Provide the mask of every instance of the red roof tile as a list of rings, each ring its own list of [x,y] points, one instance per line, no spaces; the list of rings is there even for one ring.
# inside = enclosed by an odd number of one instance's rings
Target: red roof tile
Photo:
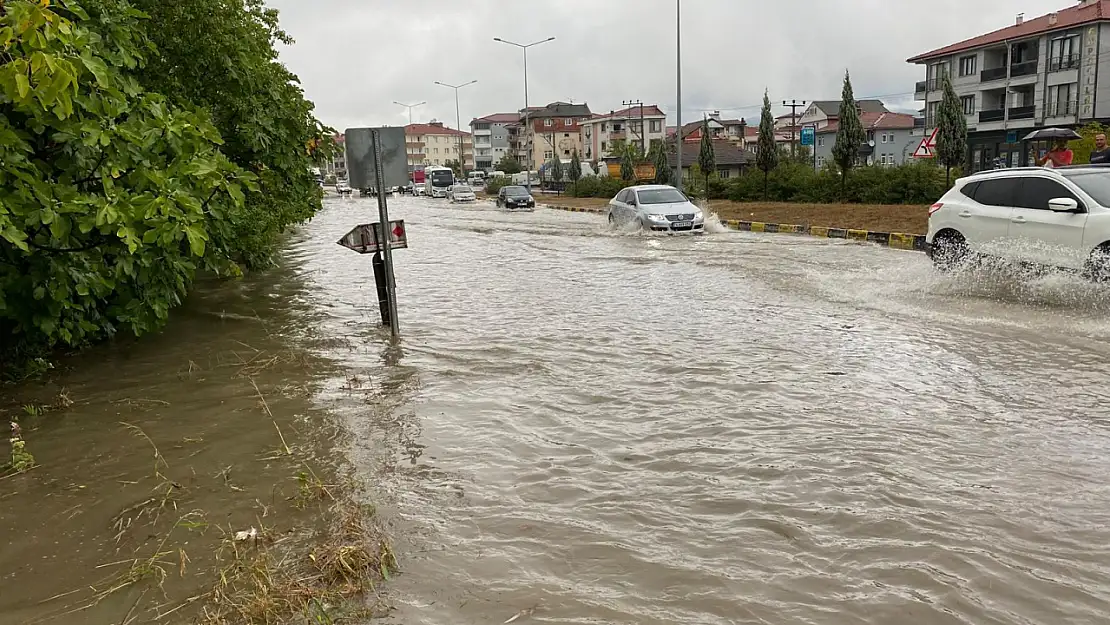
[[[865,130],[913,129],[914,116],[906,114],[885,112],[881,113],[874,113],[864,112],[860,117],[861,123]],[[817,130],[817,134],[827,134],[837,132],[839,125],[838,120],[831,120],[828,125]]]
[[[462,135],[468,136],[471,134],[441,125],[425,124],[417,124],[405,125],[405,133],[408,135],[451,135],[455,136]]]
[[[474,121],[478,121],[494,123],[506,123],[519,121],[521,115],[517,113],[498,113],[475,119]]]
[[[640,113],[640,108],[638,105],[606,114],[595,114],[592,118],[625,117],[639,117]],[[645,105],[643,108],[643,116],[666,116],[657,105]]]
[[[1084,24],[1110,19],[1110,0],[1088,0],[1084,4],[1080,4],[1043,16],[1025,21],[1019,25],[1014,25],[912,57],[907,62],[918,63],[929,59],[948,55],[1010,40],[1027,38],[1052,31],[1065,29]],[[1056,19],[1054,24],[1050,23],[1054,14]]]

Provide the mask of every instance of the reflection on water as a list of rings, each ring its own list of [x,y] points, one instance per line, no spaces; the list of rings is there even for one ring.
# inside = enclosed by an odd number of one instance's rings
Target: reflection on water
[[[506,213],[484,205],[462,208],[426,199],[394,198],[390,209],[409,226],[409,248],[396,252],[403,343],[391,347],[379,326],[370,261],[333,243],[354,225],[373,220],[373,201],[337,200],[293,237],[282,272],[201,292],[164,335],[117,351],[102,350],[42,394],[66,385],[78,406],[43,422],[29,439],[43,465],[32,478],[39,491],[5,496],[0,522],[21,540],[0,550],[9,583],[0,587],[0,622],[20,622],[36,612],[35,603],[88,577],[75,570],[117,558],[103,528],[142,489],[119,486],[148,470],[150,455],[116,453],[121,421],[135,422],[172,452],[171,467],[195,452],[193,436],[206,440],[198,458],[214,473],[227,461],[253,491],[283,481],[282,469],[252,464],[276,445],[249,386],[228,373],[292,349],[299,358],[258,373],[289,429],[310,440],[321,409],[339,417],[341,435],[323,442],[349,459],[397,538],[403,574],[392,582],[396,623],[698,623],[944,624],[1102,622],[1110,602],[1106,411],[1107,327],[1103,292],[1060,276],[1008,281],[994,274],[938,276],[921,255],[848,242],[721,231],[694,237],[629,235],[609,228],[603,215],[558,212]],[[241,523],[250,507],[232,508],[227,523]],[[118,621],[128,606],[123,598],[110,614]],[[208,499],[238,501],[212,487]],[[16,578],[32,595],[8,591]]]

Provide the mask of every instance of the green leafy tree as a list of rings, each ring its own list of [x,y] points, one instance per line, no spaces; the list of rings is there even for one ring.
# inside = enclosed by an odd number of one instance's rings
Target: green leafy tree
[[[247,193],[245,208],[231,216],[232,226],[228,245],[247,266],[265,266],[279,247],[279,237],[288,227],[313,216],[320,209],[322,194],[309,171],[315,150],[327,143],[333,133],[314,118],[312,103],[305,98],[297,77],[281,63],[275,46],[292,44],[292,40],[279,26],[277,10],[266,7],[265,0],[127,0],[150,17],[136,24],[155,49],[145,64],[135,67],[134,75],[145,90],[163,94],[182,108],[207,110],[223,140],[221,151],[234,163],[258,175],[258,188]],[[126,5],[120,0],[82,0],[96,14]],[[105,29],[118,28],[101,17]]]
[[[551,180],[557,184],[563,181],[565,172],[561,161],[557,155],[552,157],[548,168]]]
[[[496,163],[495,168],[496,171],[501,171],[508,175],[519,173],[524,170],[519,162],[519,161],[510,154],[506,154]]]
[[[943,97],[938,113],[936,147],[936,161],[945,167],[946,177],[946,185],[951,183],[951,171],[953,167],[958,167],[965,162],[967,146],[967,126],[962,104],[951,83],[949,76],[945,73],[942,81]]]
[[[703,174],[705,184],[706,196],[708,200],[709,177],[716,169],[715,152],[711,133],[708,118],[703,120],[699,154],[698,159],[698,164]]]
[[[444,166],[450,168],[453,172],[456,179],[460,179],[462,176],[462,169],[460,161],[456,159],[445,161]]]
[[[862,126],[859,113],[854,96],[849,74],[846,69],[838,120],[838,128],[832,153],[833,159],[840,168],[842,194],[845,189],[848,175],[851,169],[856,165],[860,148],[866,139],[866,134]]]
[[[582,175],[582,170],[581,161],[577,149],[572,151],[572,155],[569,167],[566,173],[568,179],[572,181],[575,194],[577,194],[577,184]]]
[[[667,153],[667,146],[663,141],[653,143],[651,154],[649,155],[655,169],[655,174],[654,183],[668,185],[672,184],[673,180],[672,171],[669,165]]]
[[[199,270],[237,276],[236,222],[258,177],[233,164],[222,152],[225,143],[205,112],[176,106],[164,97],[144,90],[132,73],[143,67],[150,48],[140,21],[144,15],[123,2],[103,2],[95,19],[73,0],[54,11],[47,2],[12,0],[0,3],[0,281],[0,368],[40,351],[63,346],[78,346],[125,331],[140,335],[163,326],[170,309],[182,301]],[[302,143],[302,163],[311,162]],[[307,164],[300,173],[312,181]]]
[[[629,149],[624,149],[621,155],[620,168],[621,179],[627,181],[635,181],[635,172],[633,162],[632,153]]]
[[[765,90],[758,133],[757,146],[757,167],[764,174],[763,189],[764,198],[766,199],[770,172],[778,166],[779,158],[778,146],[776,145],[774,131],[774,119],[768,92]]]
[[[1099,134],[1106,134],[1110,133],[1110,127],[1097,122],[1091,122],[1075,130],[1083,137],[1070,143],[1070,147],[1073,151],[1075,164],[1089,163],[1091,154],[1095,149],[1095,136]]]

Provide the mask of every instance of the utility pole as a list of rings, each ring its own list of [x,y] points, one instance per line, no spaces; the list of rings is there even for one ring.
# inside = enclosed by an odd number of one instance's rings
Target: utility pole
[[[525,97],[524,116],[524,124],[523,128],[526,133],[530,131],[528,126],[529,120],[527,56],[528,48],[554,40],[556,37],[550,37],[546,39],[527,44],[521,44],[495,37],[494,41],[514,46],[522,49],[524,61],[524,93]],[[526,176],[526,186],[529,193],[531,193],[531,177],[530,172],[534,161],[533,148],[533,142],[529,140],[528,147],[528,161],[524,169]]]
[[[676,135],[677,141],[676,148],[677,152],[676,175],[676,189],[681,192],[683,187],[682,174],[682,167],[683,147],[684,139],[682,135],[682,106],[681,47],[681,0],[676,0],[676,61],[677,69],[676,73],[677,81],[677,130]]]
[[[465,134],[461,129],[461,120],[458,95],[458,90],[464,87],[477,83],[477,79],[460,85],[452,85],[437,81],[434,84],[454,89],[455,93],[455,98],[457,118],[457,129],[459,140],[458,157],[461,175],[461,179],[465,180],[467,176],[465,159],[463,138]]]
[[[408,104],[402,103],[398,101],[393,101],[393,103],[408,109],[409,125],[412,125],[413,121],[412,112],[414,108],[428,104],[424,101],[414,104]]]
[[[796,158],[796,108],[806,106],[806,101],[799,102],[792,99],[788,104],[784,99],[783,106],[791,108],[791,154],[792,158]]]
[[[644,123],[645,119],[644,114],[644,105],[642,101],[638,100],[634,101],[630,100],[628,101],[623,101],[621,105],[628,107],[639,106],[640,116],[640,133],[642,154],[647,155],[646,140],[646,129]]]

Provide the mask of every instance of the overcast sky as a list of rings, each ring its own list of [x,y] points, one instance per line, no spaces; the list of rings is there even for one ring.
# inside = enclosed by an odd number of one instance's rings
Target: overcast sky
[[[458,91],[463,128],[475,116],[519,110],[524,104],[522,54],[519,49],[492,41],[495,36],[525,44],[553,36],[557,39],[528,50],[529,104],[540,105],[559,100],[588,104],[594,113],[619,109],[625,99],[660,105],[674,122],[676,95],[676,0],[266,0],[281,11],[282,26],[297,42],[281,49],[282,59],[301,79],[308,97],[315,102],[319,119],[339,130],[357,126],[402,125],[408,122],[408,110],[392,102],[428,102],[414,111],[414,122],[435,118],[456,126],[454,91],[433,83],[479,81]],[[703,111],[720,110],[723,116],[757,119],[764,87],[776,105],[785,100],[839,99],[844,69],[850,70],[857,98],[881,96],[892,107],[913,111],[913,83],[924,78],[924,68],[904,62],[911,56],[1012,24],[1020,11],[1029,19],[1076,4],[1071,0],[787,0],[686,0],[682,1],[683,119],[700,118]]]

